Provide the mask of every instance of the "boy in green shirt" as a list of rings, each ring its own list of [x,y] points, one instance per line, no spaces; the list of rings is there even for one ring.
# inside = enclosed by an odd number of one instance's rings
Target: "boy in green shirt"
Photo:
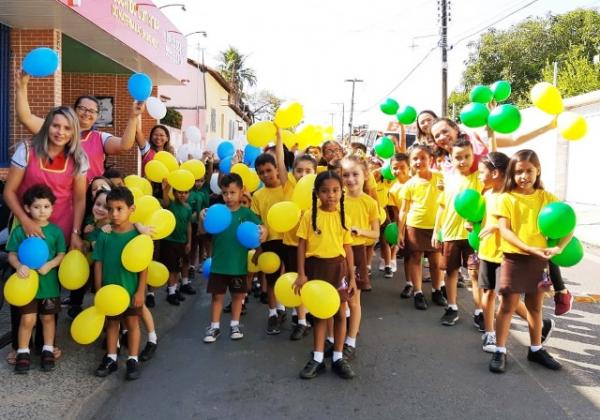
[[[54,349],[55,327],[55,316],[60,310],[60,290],[57,268],[65,255],[66,247],[64,236],[59,227],[48,220],[52,213],[54,203],[56,199],[51,189],[47,185],[37,184],[26,190],[23,196],[24,209],[35,223],[41,227],[49,253],[47,262],[37,269],[39,276],[39,286],[35,298],[27,305],[20,307],[21,316],[18,333],[18,344],[15,368],[15,373],[28,373],[30,366],[30,353],[29,346],[32,330],[36,323],[37,316],[39,312],[43,330],[44,343],[41,355],[41,369],[47,372],[53,370],[55,366]],[[21,244],[27,237],[21,224],[12,231],[5,250],[9,252],[8,261],[16,271],[17,275],[22,278],[28,277],[30,268],[19,261],[17,252]]]
[[[129,356],[127,362],[126,379],[131,380],[139,378],[140,372],[138,358],[140,342],[140,334],[139,319],[144,301],[144,293],[146,285],[147,269],[137,273],[128,271],[121,262],[121,257],[123,250],[128,243],[139,234],[129,219],[135,209],[133,196],[130,190],[125,187],[116,187],[108,194],[106,201],[112,228],[110,233],[101,232],[96,242],[92,257],[95,262],[95,286],[98,291],[103,285],[116,284],[125,288],[131,297],[131,305],[122,315],[114,317],[107,317],[106,322],[107,353],[95,372],[97,376],[104,377],[117,370],[117,345],[120,323],[123,318],[128,332],[128,346]]]

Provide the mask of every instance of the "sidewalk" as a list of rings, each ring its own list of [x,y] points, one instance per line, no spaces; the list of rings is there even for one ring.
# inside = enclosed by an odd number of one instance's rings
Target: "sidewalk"
[[[587,205],[585,204],[569,203],[575,210],[577,217],[577,226],[575,232],[575,236],[582,242],[589,246],[600,248],[600,206]]]

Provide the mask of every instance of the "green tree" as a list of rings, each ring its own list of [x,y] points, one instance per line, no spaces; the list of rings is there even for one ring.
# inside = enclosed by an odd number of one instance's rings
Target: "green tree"
[[[236,91],[241,93],[243,97],[245,84],[251,87],[255,85],[257,80],[256,75],[254,70],[246,66],[247,55],[241,53],[235,48],[230,45],[227,50],[220,52],[219,57],[220,64],[218,65],[219,70],[225,79],[233,86]]]
[[[586,55],[583,46],[577,46],[568,51],[565,57],[561,57],[558,63],[557,86],[564,97],[568,97],[600,89],[600,65],[592,62]],[[545,81],[552,82],[554,74],[554,67],[553,63],[548,63],[543,71],[543,77]]]

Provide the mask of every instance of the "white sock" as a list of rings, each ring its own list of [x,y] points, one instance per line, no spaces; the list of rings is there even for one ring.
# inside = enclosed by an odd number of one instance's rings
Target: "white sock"
[[[356,337],[353,337],[347,336],[345,342],[347,344],[352,347],[356,347]]]
[[[182,285],[186,285],[186,284],[190,283],[190,281],[188,277],[183,277],[182,280]]]
[[[209,327],[219,329],[220,327],[220,322],[211,322],[211,326]]]
[[[406,283],[408,287],[409,286],[413,287],[413,283],[411,281],[407,281]]]
[[[111,359],[116,362],[117,360],[117,354],[107,354],[107,357]]]
[[[155,331],[153,331],[148,333],[148,341],[154,344],[157,344],[157,335]]]
[[[42,350],[42,351],[46,351],[53,352],[54,350],[54,346],[52,345],[43,345]]]
[[[332,336],[327,336],[326,339],[328,341],[331,343],[334,343],[334,337]]]
[[[129,356],[128,359],[129,360],[133,359],[134,360],[137,362],[138,362],[138,356]]]
[[[415,290],[414,293],[415,296],[419,294],[423,294],[422,290]]]
[[[483,313],[483,310],[481,309],[475,309],[474,311],[474,315],[477,316],[482,313]]]
[[[332,360],[334,362],[343,358],[343,354],[342,352],[338,352],[334,351],[333,353]]]
[[[24,353],[28,354],[30,353],[30,349],[28,348],[20,348],[18,349],[17,350],[17,354],[26,354]]]
[[[506,354],[507,352],[507,351],[506,347],[498,347],[497,345],[496,350],[496,352],[502,353]]]
[[[286,310],[285,306],[279,303],[276,304],[276,309],[281,311],[285,311]]]
[[[148,293],[147,291],[147,296],[154,296],[155,295],[153,291],[149,291]]]
[[[313,352],[313,359],[319,363],[322,363],[324,358],[324,353],[322,352],[315,352],[317,351]]]
[[[292,315],[295,316],[298,314],[297,311],[296,307],[295,309],[294,307],[292,310]]]
[[[269,317],[273,316],[277,316],[278,315],[277,313],[277,309],[275,308],[271,309],[270,307],[269,309]]]
[[[448,304],[448,306],[449,308],[454,310],[457,311],[458,311],[458,307],[457,304]]]
[[[121,333],[122,334],[127,334],[128,332],[128,330],[127,329],[123,329]]]
[[[346,318],[350,317],[351,315],[351,314],[349,306],[347,306],[345,312]]]
[[[178,286],[168,286],[168,295],[171,295],[176,293],[177,287]]]
[[[306,319],[299,319],[298,321],[298,325],[300,325],[307,326],[307,322]]]
[[[538,345],[540,346],[530,346],[530,348],[532,352],[536,352],[542,349],[542,345]]]
[[[230,323],[230,327],[240,326],[239,325],[239,320],[231,320]]]

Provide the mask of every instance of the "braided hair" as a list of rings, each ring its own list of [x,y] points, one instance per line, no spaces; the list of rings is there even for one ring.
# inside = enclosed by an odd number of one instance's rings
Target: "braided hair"
[[[320,188],[325,181],[329,179],[334,179],[338,181],[342,192],[340,202],[340,213],[341,223],[344,230],[347,230],[345,223],[344,193],[342,180],[338,174],[332,171],[325,171],[319,174],[318,174],[315,180],[312,195],[312,228],[315,233],[320,234],[321,232],[317,227],[317,208],[318,192]]]

